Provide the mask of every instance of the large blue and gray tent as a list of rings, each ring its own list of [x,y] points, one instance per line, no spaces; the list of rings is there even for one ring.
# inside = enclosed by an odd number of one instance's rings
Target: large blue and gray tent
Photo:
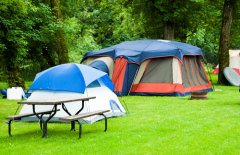
[[[211,91],[212,87],[205,72],[202,61],[203,57],[203,53],[200,48],[184,43],[174,41],[162,40],[137,40],[135,41],[128,41],[106,48],[100,50],[87,52],[82,61],[84,63],[108,73],[114,84],[114,91],[119,95],[135,94],[142,95],[185,95],[195,91]]]

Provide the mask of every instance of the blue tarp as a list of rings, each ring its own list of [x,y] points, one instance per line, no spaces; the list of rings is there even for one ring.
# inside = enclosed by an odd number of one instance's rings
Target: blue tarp
[[[29,90],[45,90],[60,91],[64,91],[75,92],[84,93],[85,89],[89,85],[93,82],[102,78],[105,80],[102,80],[104,84],[112,90],[113,90],[113,85],[110,81],[111,81],[107,75],[107,74],[103,72],[93,68],[89,66],[78,64],[70,63],[68,64],[64,64],[53,67],[41,72],[37,74],[34,80],[32,85],[30,86]]]
[[[162,40],[138,40],[134,41],[128,41],[103,49],[95,51],[87,52],[84,57],[83,59],[84,61],[87,57],[94,56],[108,56],[114,59],[121,56],[125,57],[129,62],[132,62],[140,64],[143,61],[150,58],[159,57],[164,57],[173,56],[181,60],[182,59],[184,55],[196,55],[203,56],[202,50],[200,48],[184,43],[174,41]]]

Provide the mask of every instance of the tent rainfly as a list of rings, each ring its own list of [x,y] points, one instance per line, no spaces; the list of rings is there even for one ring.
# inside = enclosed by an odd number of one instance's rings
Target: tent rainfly
[[[207,76],[202,62],[203,56],[202,50],[200,48],[184,43],[165,40],[137,40],[135,41],[128,41],[100,50],[87,52],[82,61],[83,63],[108,73],[114,84],[114,91],[119,95],[125,95],[129,94],[136,95],[168,95],[183,96],[195,91],[202,91],[207,92],[212,91],[212,86]]]

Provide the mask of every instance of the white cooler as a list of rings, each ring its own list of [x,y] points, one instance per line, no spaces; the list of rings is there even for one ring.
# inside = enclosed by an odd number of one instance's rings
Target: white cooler
[[[21,100],[25,95],[24,91],[23,91],[22,87],[11,87],[13,88],[8,88],[7,91],[7,99],[12,100]]]

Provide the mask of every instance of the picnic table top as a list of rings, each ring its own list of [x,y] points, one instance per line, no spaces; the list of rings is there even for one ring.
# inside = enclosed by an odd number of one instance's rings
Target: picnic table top
[[[96,97],[94,96],[90,96],[92,97],[85,97],[73,99],[65,100],[67,99],[63,100],[55,100],[51,101],[47,100],[47,101],[42,100],[26,101],[22,101],[18,102],[18,104],[22,104],[35,105],[59,105],[63,103],[71,102],[80,101],[87,101],[91,99],[95,99]]]

